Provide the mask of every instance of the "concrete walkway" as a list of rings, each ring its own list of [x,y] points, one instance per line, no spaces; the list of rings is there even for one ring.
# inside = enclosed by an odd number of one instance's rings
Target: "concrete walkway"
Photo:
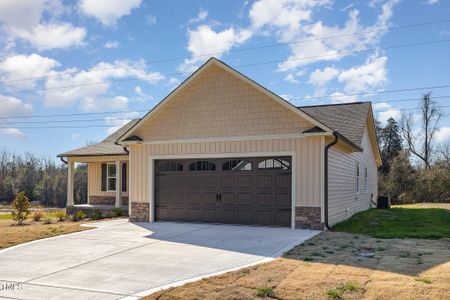
[[[161,222],[153,223],[131,223],[123,219],[96,223],[96,229],[28,243],[0,251],[0,298],[11,299],[136,299],[160,289],[178,285],[207,276],[270,260],[318,233],[314,231],[279,228]]]

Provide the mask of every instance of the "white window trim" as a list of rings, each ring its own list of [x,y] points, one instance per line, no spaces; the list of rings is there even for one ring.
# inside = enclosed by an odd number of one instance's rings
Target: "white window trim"
[[[115,167],[116,167],[116,164],[114,163],[107,163],[106,182],[106,187],[108,192],[115,192],[117,188],[117,168],[114,176],[110,176],[109,173],[109,166],[111,165]],[[109,180],[110,178],[114,178],[116,183],[115,182],[116,189],[109,189]]]

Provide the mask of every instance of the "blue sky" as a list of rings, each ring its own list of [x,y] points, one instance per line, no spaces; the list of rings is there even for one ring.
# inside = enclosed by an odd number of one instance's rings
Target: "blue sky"
[[[376,117],[383,123],[389,116],[398,117],[401,109],[416,108],[421,95],[431,89],[366,95],[372,91],[392,90],[449,85],[450,22],[437,22],[450,19],[450,2],[441,0],[374,0],[368,1],[304,0],[211,1],[84,0],[78,1],[43,0],[2,0],[0,6],[0,148],[21,152],[27,151],[52,158],[58,153],[85,145],[92,141],[99,141],[132,118],[140,117],[157,103],[212,54],[296,105],[307,105],[353,101],[373,100]],[[443,117],[436,140],[440,143],[450,142],[450,117]],[[450,87],[431,90],[440,106],[450,105]],[[443,114],[450,115],[450,107],[441,107]],[[408,27],[404,25],[430,23],[434,24]],[[339,97],[339,95],[364,94],[357,96]],[[411,101],[397,101],[404,99],[418,99]],[[433,44],[411,45],[424,42]]]

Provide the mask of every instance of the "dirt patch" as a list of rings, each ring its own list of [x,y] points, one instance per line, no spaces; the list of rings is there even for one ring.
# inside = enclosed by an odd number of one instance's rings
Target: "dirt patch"
[[[272,292],[265,298],[291,299],[450,299],[450,239],[430,240],[408,239],[380,239],[351,234],[335,232],[324,232],[304,244],[296,247],[280,258],[268,263],[213,277],[153,294],[144,299],[262,299],[256,295],[266,290]]]
[[[0,249],[31,241],[49,237],[91,229],[87,227],[81,227],[79,222],[60,222],[49,224],[45,224],[41,222],[27,222],[24,226],[19,226],[14,222],[10,220],[2,220],[0,223]]]

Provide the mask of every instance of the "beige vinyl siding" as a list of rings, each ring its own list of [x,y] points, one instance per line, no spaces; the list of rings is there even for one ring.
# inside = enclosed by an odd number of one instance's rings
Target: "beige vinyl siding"
[[[88,164],[88,190],[89,196],[110,196],[115,197],[115,191],[101,191],[101,183],[102,171],[101,167],[102,163],[106,163],[108,162],[92,162]],[[127,185],[127,191],[122,193],[123,196],[128,196],[129,185]],[[116,163],[113,161],[109,161],[108,163]],[[129,167],[128,165],[127,177],[129,172]]]
[[[191,142],[166,144],[152,144],[130,145],[129,149],[130,153],[130,199],[134,202],[149,202],[150,198],[149,176],[151,171],[149,168],[151,156],[174,155],[175,160],[177,155],[196,155],[203,154],[207,155],[214,154],[221,155],[233,153],[276,152],[288,151],[296,153],[295,157],[296,165],[296,201],[297,205],[311,206],[320,206],[322,193],[321,184],[322,161],[324,137],[307,137],[303,138],[285,138],[261,140],[229,141],[219,141]]]
[[[207,138],[266,135],[293,133],[299,134],[306,129],[313,127],[313,125],[256,88],[231,73],[217,66],[212,65],[169,101],[164,104],[151,118],[143,122],[134,133],[146,141],[159,141],[179,139]]]
[[[366,127],[362,143],[363,152],[355,152],[351,153],[335,147],[330,148],[329,153],[329,172],[328,176],[329,210],[329,224],[332,225],[346,219],[355,213],[369,208],[372,193],[374,202],[376,201],[378,188],[377,183],[377,167],[373,150],[367,129]],[[359,193],[356,192],[356,162],[359,161],[360,167],[360,176]],[[368,192],[364,191],[364,166],[367,166],[368,174]]]

